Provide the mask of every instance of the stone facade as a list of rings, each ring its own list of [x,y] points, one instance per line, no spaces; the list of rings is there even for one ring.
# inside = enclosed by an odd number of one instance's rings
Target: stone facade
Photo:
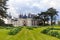
[[[6,24],[13,24],[15,26],[37,26],[37,21],[36,21],[31,18],[18,18],[17,21],[10,19],[8,19],[8,23]]]

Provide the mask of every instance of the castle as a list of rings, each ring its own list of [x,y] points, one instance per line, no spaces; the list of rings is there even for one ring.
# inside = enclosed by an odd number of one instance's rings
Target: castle
[[[11,17],[7,18],[7,24],[12,24],[14,26],[34,26],[43,25],[43,21],[40,19],[35,19],[33,18],[37,15],[33,14],[31,14],[25,15],[27,14],[23,15],[21,14],[20,13],[19,18],[17,18],[11,19]],[[50,25],[51,23],[49,20],[48,24],[46,21],[45,23]],[[56,24],[58,24],[57,21]]]
[[[9,22],[6,24],[13,24],[15,26],[37,26],[37,20],[36,20],[32,18],[36,15],[32,14],[28,14],[28,16],[26,15],[21,15],[20,13],[19,18],[10,19],[9,17],[7,22]]]

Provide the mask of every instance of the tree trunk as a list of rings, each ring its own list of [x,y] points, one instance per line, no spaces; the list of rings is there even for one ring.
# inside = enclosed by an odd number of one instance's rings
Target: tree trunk
[[[45,19],[43,25],[45,26]]]
[[[53,17],[51,15],[51,24],[52,26]]]
[[[43,25],[44,24],[45,27],[45,17],[44,15],[43,23],[44,21]]]
[[[47,20],[47,25],[49,23]]]

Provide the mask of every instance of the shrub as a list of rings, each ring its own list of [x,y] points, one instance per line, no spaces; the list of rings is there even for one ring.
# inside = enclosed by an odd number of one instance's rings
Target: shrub
[[[26,29],[33,30],[33,27],[26,27],[28,28]]]
[[[6,27],[15,27],[11,24],[5,24]]]
[[[4,27],[7,29],[13,29],[15,27]]]
[[[18,33],[20,30],[21,32],[21,28],[15,28],[11,30],[10,29],[9,35],[14,35]]]
[[[3,20],[1,18],[0,20],[0,26],[3,26],[5,24]]]
[[[60,33],[58,33],[59,35],[55,37],[60,38]]]
[[[60,33],[57,32],[59,31],[52,31],[47,34],[55,37],[60,38]]]
[[[53,31],[56,30],[60,30],[60,28],[48,28],[44,30],[43,29],[42,33],[50,35],[55,37],[60,38],[60,33],[57,32],[59,31]]]
[[[46,34],[51,30],[60,30],[60,28],[48,28],[44,30],[43,29],[42,33]]]
[[[42,33],[47,34],[50,30],[48,27],[46,30],[45,28],[42,32]]]
[[[55,37],[58,35],[59,35],[57,31],[50,31],[48,34]]]

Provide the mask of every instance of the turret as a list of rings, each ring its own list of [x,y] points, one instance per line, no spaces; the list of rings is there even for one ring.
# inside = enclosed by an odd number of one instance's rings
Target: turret
[[[23,17],[23,18],[27,18],[27,17],[26,13]]]
[[[23,14],[21,14],[20,13],[19,18],[23,18]]]
[[[31,18],[31,14],[29,12],[28,17],[29,18]]]

